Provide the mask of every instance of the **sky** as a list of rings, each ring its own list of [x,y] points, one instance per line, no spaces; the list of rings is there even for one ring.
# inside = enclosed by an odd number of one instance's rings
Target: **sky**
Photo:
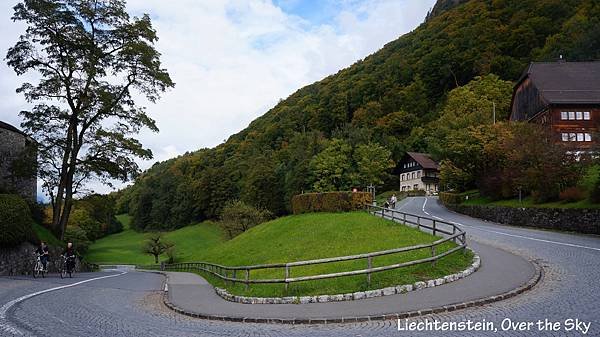
[[[205,147],[213,147],[225,141],[229,136],[242,130],[253,120],[300,88],[334,73],[375,52],[385,44],[412,30],[424,21],[427,11],[435,4],[434,0],[151,0],[128,0],[127,5],[128,12],[136,17],[148,13],[159,37],[156,48],[162,55],[161,59],[176,85],[155,104],[140,100],[160,129],[159,133],[145,131],[140,134],[140,141],[154,152],[154,160],[139,162],[141,168],[146,169],[154,163]],[[0,120],[19,127],[21,120],[18,112],[32,108],[15,90],[21,83],[37,78],[33,73],[19,77],[2,61],[0,65]],[[26,27],[10,20],[16,0],[0,0],[0,53],[3,59],[8,48],[13,45]],[[108,188],[92,185],[91,189],[97,192],[107,192]]]

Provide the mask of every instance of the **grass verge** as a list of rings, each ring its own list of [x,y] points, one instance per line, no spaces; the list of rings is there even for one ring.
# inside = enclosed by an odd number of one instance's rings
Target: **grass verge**
[[[231,240],[210,249],[202,256],[200,260],[232,266],[287,262],[364,253],[433,242],[439,238],[412,228],[362,212],[351,213],[316,213],[284,217],[265,223],[250,230]],[[232,294],[263,297],[276,296],[296,296],[345,293],[380,288],[436,278],[462,270],[472,263],[472,254],[457,252],[440,260],[433,266],[429,263],[372,274],[371,285],[367,286],[366,275],[352,276],[332,279],[302,282],[291,284],[286,294],[284,284],[251,285],[248,290],[243,284],[230,285],[207,273],[199,273],[214,285],[228,289]],[[367,260],[357,260],[329,264],[295,267],[291,270],[291,276],[302,276],[329,273],[367,268]],[[373,258],[373,266],[380,266],[429,257],[431,253],[430,249],[414,251]],[[252,271],[251,278],[283,278],[285,270],[279,269]],[[455,247],[454,243],[448,242],[437,248],[439,253]]]

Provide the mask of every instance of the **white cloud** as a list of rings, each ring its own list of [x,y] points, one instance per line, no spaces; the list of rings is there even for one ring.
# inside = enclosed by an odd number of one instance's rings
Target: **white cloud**
[[[146,13],[150,14],[159,37],[157,48],[162,54],[162,61],[176,83],[176,88],[166,93],[158,103],[148,105],[148,112],[156,120],[161,131],[157,134],[145,132],[141,135],[142,142],[153,150],[156,160],[164,160],[185,152],[217,145],[234,133],[240,131],[254,119],[299,88],[333,73],[374,52],[388,42],[416,27],[436,0],[377,0],[327,1],[327,7],[337,6],[338,10],[329,21],[315,25],[295,14],[285,12],[268,0],[227,1],[165,0],[128,0],[128,10],[135,15]],[[4,63],[0,67],[0,119],[18,125],[20,121],[17,112],[28,107],[22,97],[13,92],[22,81]],[[3,13],[0,17],[0,48],[3,52],[14,43],[24,28],[9,20],[13,10],[4,2],[0,7]],[[151,166],[152,162],[141,163],[144,168]]]

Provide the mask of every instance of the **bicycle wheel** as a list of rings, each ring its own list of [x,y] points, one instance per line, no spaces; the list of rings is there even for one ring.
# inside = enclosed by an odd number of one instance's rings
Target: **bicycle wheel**
[[[39,269],[37,265],[38,264],[34,265],[33,271],[32,274],[33,277],[36,278],[40,275],[37,274],[39,273]]]

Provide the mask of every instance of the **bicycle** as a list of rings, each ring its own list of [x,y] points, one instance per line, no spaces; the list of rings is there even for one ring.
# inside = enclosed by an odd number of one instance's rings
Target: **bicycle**
[[[67,256],[63,255],[62,258],[63,258],[62,267],[60,273],[61,278],[66,278],[68,273],[69,278],[72,278],[72,275],[74,271],[74,261],[75,257],[73,256]]]
[[[36,278],[41,275],[42,277],[43,278],[44,278],[47,271],[45,269],[41,260],[41,256],[38,254],[36,254],[36,262],[34,263],[33,272],[32,274],[34,278]]]

